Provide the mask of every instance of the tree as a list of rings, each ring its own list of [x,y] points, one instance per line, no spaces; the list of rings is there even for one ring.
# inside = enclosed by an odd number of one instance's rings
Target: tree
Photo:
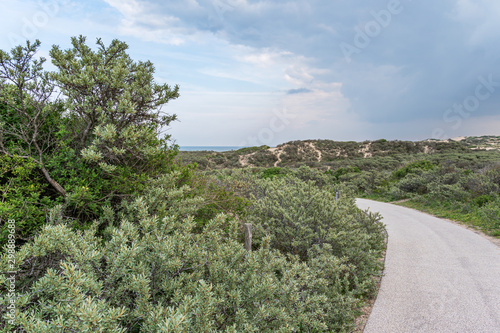
[[[58,46],[54,46],[50,53],[53,63],[59,70],[51,75],[65,98],[65,104],[69,114],[73,119],[72,134],[75,139],[72,143],[75,149],[81,152],[85,160],[97,163],[106,172],[111,174],[119,168],[128,166],[134,168],[139,172],[153,171],[159,165],[146,163],[152,161],[165,150],[169,135],[159,141],[160,131],[176,119],[176,115],[161,114],[161,106],[179,96],[177,84],[173,89],[166,84],[156,84],[153,79],[154,67],[151,62],[134,62],[125,52],[128,48],[126,43],[114,39],[107,48],[101,39],[97,39],[98,51],[92,51],[85,43],[85,37],[72,38],[72,48],[62,51]]]
[[[161,137],[161,131],[174,120],[177,116],[161,113],[161,106],[179,96],[177,84],[173,89],[166,84],[157,84],[153,79],[154,67],[151,62],[134,62],[126,52],[128,48],[126,43],[114,39],[107,48],[101,40],[97,40],[98,50],[94,51],[86,45],[86,37],[72,38],[72,48],[64,51],[54,44],[50,53],[56,72],[43,71],[44,58],[34,59],[40,45],[39,41],[14,48],[10,54],[0,50],[0,108],[2,112],[0,122],[0,152],[11,157],[21,157],[36,162],[49,184],[63,197],[67,197],[67,190],[52,176],[47,164],[48,159],[64,151],[83,159],[87,165],[97,165],[103,177],[126,176],[132,184],[134,178],[161,172],[176,152],[168,145],[170,136]]]
[[[170,137],[161,132],[177,117],[162,112],[161,107],[170,100],[179,97],[178,86],[172,88],[165,84],[157,84],[154,80],[154,66],[149,62],[134,62],[126,52],[128,45],[115,39],[107,46],[98,38],[96,51],[85,45],[85,37],[72,38],[72,47],[64,51],[54,45],[49,53],[56,70],[52,72],[44,70],[45,59],[36,55],[40,45],[39,41],[16,47],[8,53],[0,50],[0,172],[0,194],[0,223],[8,218],[25,221],[16,225],[16,238],[25,241],[35,234],[47,220],[50,210],[60,203],[63,207],[62,214],[74,221],[74,227],[87,227],[91,220],[99,219],[106,206],[119,207],[123,198],[139,194],[145,189],[149,178],[155,178],[176,168],[173,162],[178,147],[171,144]],[[0,226],[0,246],[6,241],[7,229]]]
[[[35,162],[38,166],[49,184],[62,196],[66,197],[66,190],[55,180],[51,176],[46,166],[46,158],[48,153],[53,150],[56,144],[54,137],[54,132],[49,130],[47,126],[52,118],[59,118],[63,110],[59,101],[50,101],[55,91],[55,87],[48,73],[43,71],[43,64],[46,58],[33,59],[40,42],[38,40],[34,43],[27,42],[25,47],[19,46],[13,49],[10,55],[0,49],[0,108],[1,112],[0,127],[0,152],[10,157],[21,157]]]

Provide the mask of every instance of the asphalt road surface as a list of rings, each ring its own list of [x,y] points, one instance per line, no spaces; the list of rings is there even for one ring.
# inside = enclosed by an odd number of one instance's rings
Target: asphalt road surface
[[[364,331],[366,333],[384,333],[425,332],[440,333],[455,332],[500,333],[500,248],[491,242],[471,231],[450,222],[410,209],[394,205],[357,198],[358,207],[381,213],[388,232],[388,243],[384,274],[376,301]]]

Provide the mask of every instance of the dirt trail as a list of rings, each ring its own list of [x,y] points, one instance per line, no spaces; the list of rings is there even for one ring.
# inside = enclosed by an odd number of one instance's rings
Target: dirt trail
[[[321,162],[322,160],[322,152],[318,149],[316,147],[313,142],[308,142],[309,147],[315,151],[318,156],[317,159],[318,162]]]
[[[277,148],[269,148],[268,150],[272,152],[277,158],[277,160],[274,164],[274,167],[277,167],[280,162],[281,164],[281,154],[282,154],[284,149],[281,146],[280,148],[276,147]]]
[[[250,166],[249,159],[250,157],[256,154],[256,152],[246,155],[240,155],[239,158],[239,162],[243,167]]]
[[[364,158],[372,157],[373,154],[369,152],[371,144],[373,144],[370,142],[367,144],[362,148],[357,152],[359,152],[364,154]]]

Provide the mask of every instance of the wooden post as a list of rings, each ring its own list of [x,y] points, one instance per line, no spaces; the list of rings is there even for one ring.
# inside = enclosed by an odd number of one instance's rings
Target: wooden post
[[[244,224],[245,242],[245,248],[247,252],[250,252],[252,248],[252,224],[248,223],[246,223]]]

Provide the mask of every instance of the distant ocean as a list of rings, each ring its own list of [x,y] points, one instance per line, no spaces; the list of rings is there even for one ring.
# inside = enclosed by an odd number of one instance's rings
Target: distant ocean
[[[210,151],[221,152],[226,151],[237,150],[245,147],[235,146],[180,146],[179,150],[182,151]]]

